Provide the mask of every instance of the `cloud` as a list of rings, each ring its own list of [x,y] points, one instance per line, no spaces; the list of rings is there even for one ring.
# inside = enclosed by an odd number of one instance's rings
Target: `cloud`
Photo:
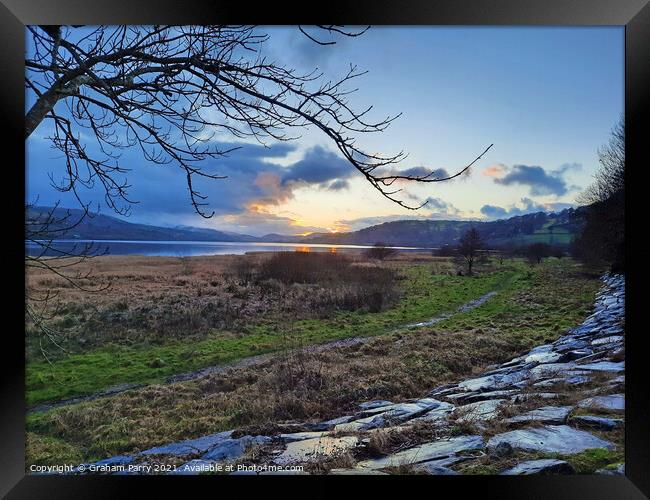
[[[503,164],[494,164],[489,166],[488,166],[482,171],[482,175],[489,177],[500,177],[507,168],[507,166]]]
[[[486,204],[481,207],[480,212],[489,219],[493,220],[506,218],[523,215],[530,213],[541,212],[555,212],[575,206],[574,204],[557,202],[555,203],[540,203],[525,197],[520,200],[520,206],[512,205],[507,208],[499,206]]]
[[[348,189],[350,186],[348,181],[343,179],[337,179],[328,185],[327,188],[328,189],[332,191],[338,191],[346,189]]]
[[[569,171],[582,168],[580,164],[573,163],[571,164],[563,164],[559,169],[548,172],[540,166],[514,165],[502,177],[494,176],[494,182],[498,184],[507,185],[518,185],[527,186],[531,195],[536,196],[551,195],[560,196],[564,195],[569,191],[576,188],[576,186],[567,186],[566,180],[562,176]],[[491,174],[498,175],[497,170],[488,168]],[[501,173],[505,172],[507,168],[502,168]]]
[[[455,216],[461,213],[452,203],[443,200],[439,198],[429,197],[425,200],[427,203],[424,208],[424,209],[430,212],[428,215],[430,217],[434,215],[443,216]]]
[[[251,204],[276,206],[292,198],[296,190],[307,187],[326,190],[339,191],[347,187],[347,179],[358,172],[347,161],[322,147],[315,147],[308,150],[294,163],[286,165],[286,158],[297,150],[293,144],[281,143],[268,147],[250,144],[223,143],[219,145],[221,149],[240,147],[227,156],[203,162],[201,166],[206,172],[227,176],[221,180],[207,179],[195,176],[193,182],[195,189],[207,197],[207,206],[203,208],[208,212],[214,210],[216,216],[244,213]],[[194,223],[214,224],[197,218],[190,202],[184,172],[173,165],[158,165],[144,164],[136,153],[126,150],[121,163],[132,170],[119,177],[132,186],[129,190],[129,198],[137,202],[132,205],[131,221],[170,225]],[[56,180],[65,175],[61,161],[51,158],[51,153],[41,148],[33,148],[28,156],[28,185],[27,200],[39,195],[39,203],[50,205],[60,199],[63,207],[78,208],[78,202],[68,193],[58,192],[49,185],[48,173],[52,172]],[[97,186],[93,189],[79,188],[82,200],[103,206],[105,213],[110,214],[110,209],[106,209],[103,191]]]
[[[448,171],[443,168],[434,169],[422,166],[416,166],[401,170],[394,168],[389,168],[379,169],[374,173],[378,176],[390,176],[395,175],[417,177],[429,176],[433,179],[449,177]]]
[[[272,233],[290,235],[303,234],[313,232],[327,232],[326,228],[304,225],[296,218],[275,214],[268,211],[265,207],[252,204],[243,211],[236,214],[231,214],[219,217],[215,220],[214,225],[217,229],[223,230],[227,230],[259,236]]]

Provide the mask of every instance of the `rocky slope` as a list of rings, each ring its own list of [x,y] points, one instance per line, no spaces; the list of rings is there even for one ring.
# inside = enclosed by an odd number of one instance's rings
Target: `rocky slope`
[[[622,451],[624,419],[624,350],[625,284],[621,275],[606,275],[591,316],[551,344],[539,346],[520,356],[469,379],[435,388],[424,398],[395,403],[390,401],[363,402],[356,413],[325,422],[285,425],[285,432],[268,435],[243,435],[235,430],[152,448],[133,455],[113,457],[74,469],[73,473],[115,473],[119,474],[156,473],[188,474],[211,473],[249,474],[376,474],[399,473],[452,474],[488,473],[509,475],[530,474],[570,474],[578,472],[623,474]],[[593,470],[583,464],[589,462]]]

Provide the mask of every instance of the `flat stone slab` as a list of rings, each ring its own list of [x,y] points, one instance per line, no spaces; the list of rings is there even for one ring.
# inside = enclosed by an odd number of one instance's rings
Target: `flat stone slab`
[[[453,411],[460,415],[457,419],[458,422],[468,422],[492,420],[498,416],[498,408],[507,400],[503,399],[496,399],[492,400],[488,400],[472,403],[458,407]]]
[[[182,456],[206,452],[206,451],[231,437],[233,431],[227,431],[202,437],[195,439],[178,442],[151,448],[140,453],[143,455],[171,455]]]
[[[621,372],[625,371],[625,361],[618,362],[602,361],[602,362],[583,364],[585,365],[579,365],[579,368],[582,370],[599,371],[610,372]]]
[[[423,415],[413,419],[409,422],[427,421],[425,422],[436,422],[444,420],[454,411],[455,407],[453,404],[444,402],[439,406],[434,409],[429,411]]]
[[[524,360],[524,362],[529,363],[535,362],[540,364],[555,363],[559,361],[563,358],[563,354],[556,352],[550,351],[548,352],[540,352],[529,354]]]
[[[459,473],[453,470],[443,466],[435,465],[431,462],[419,464],[416,467],[417,470],[425,472],[430,475],[459,475]]]
[[[346,436],[338,438],[326,437],[290,442],[282,454],[272,460],[279,465],[292,465],[306,462],[328,456],[332,456],[346,451],[354,447],[358,444],[358,439],[354,436]]]
[[[578,406],[582,408],[592,408],[606,410],[624,410],[625,406],[625,399],[623,394],[612,394],[614,395],[598,396],[585,399],[579,402]]]
[[[366,430],[382,426],[386,423],[381,415],[372,415],[367,417],[349,422],[344,423],[335,425],[334,432],[354,432]]]
[[[595,339],[590,343],[593,345],[600,345],[614,343],[623,343],[624,339],[624,337],[622,336],[618,336],[614,335],[616,336],[611,336],[603,337]]]
[[[510,444],[513,448],[526,451],[537,451],[549,453],[575,454],[591,448],[599,448],[614,449],[614,445],[591,434],[565,425],[545,426],[537,428],[515,430],[494,436],[489,440],[487,446],[488,450],[494,449],[498,445],[503,442]]]
[[[521,392],[517,389],[511,389],[507,390],[501,390],[485,392],[474,393],[470,393],[467,397],[463,398],[466,403],[472,403],[485,400],[494,399],[500,399],[508,397],[515,396]]]
[[[575,470],[568,462],[554,459],[542,459],[538,460],[535,460],[523,462],[508,470],[501,472],[501,475],[521,475],[544,474],[575,474]]]
[[[534,398],[543,399],[555,399],[560,398],[558,394],[554,392],[528,392],[526,393],[522,393],[514,396],[510,399],[514,403],[519,403],[527,401],[531,399],[536,399]]]
[[[362,461],[357,466],[372,469],[381,469],[392,466],[398,466],[408,464],[414,464],[431,461],[438,459],[444,459],[453,458],[458,452],[482,449],[484,445],[483,437],[478,435],[468,435],[442,439],[404,450],[389,456],[377,459]]]
[[[345,423],[352,421],[356,417],[348,415],[349,416],[344,416],[333,419],[326,421],[307,425],[308,428],[314,431],[324,431],[333,429],[337,425]]]
[[[535,380],[547,377],[557,376],[561,376],[573,371],[578,368],[579,368],[575,362],[567,362],[565,363],[551,363],[539,365],[531,369],[530,372],[531,378],[535,379]]]
[[[550,406],[546,406],[530,411],[529,412],[506,419],[506,422],[511,423],[518,423],[535,421],[546,424],[557,425],[564,424],[573,408],[570,406],[562,406],[558,407]]]
[[[489,375],[482,377],[466,380],[458,384],[458,386],[468,391],[486,391],[491,390],[506,389],[511,387],[517,383],[527,379],[529,374],[526,370],[522,370],[511,373],[497,374]]]
[[[616,419],[587,415],[579,415],[571,418],[570,423],[576,427],[595,428],[593,429],[611,430],[622,426],[624,422],[622,419]]]
[[[246,451],[250,446],[263,444],[271,441],[271,438],[267,436],[245,436],[235,439],[227,439],[221,442],[207,452],[202,458],[205,460],[219,461],[230,460],[235,460],[243,456]]]
[[[394,403],[390,401],[382,400],[372,400],[374,401],[370,401],[362,403],[358,405],[360,409],[364,410],[368,410],[387,406],[394,405]]]
[[[307,439],[321,438],[330,434],[329,432],[321,431],[310,431],[306,432],[300,432],[294,433],[280,434],[280,438],[287,442],[304,440]]]

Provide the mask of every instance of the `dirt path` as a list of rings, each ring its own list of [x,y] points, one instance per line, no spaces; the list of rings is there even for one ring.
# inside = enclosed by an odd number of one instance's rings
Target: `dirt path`
[[[161,384],[170,384],[199,379],[211,375],[224,373],[231,370],[245,368],[262,364],[278,356],[278,352],[274,352],[245,358],[232,362],[208,367],[198,370],[170,376],[165,379]],[[56,408],[116,395],[126,391],[144,387],[148,384],[121,384],[91,395],[75,397],[37,405],[29,409],[28,413],[44,412]],[[467,312],[480,306],[498,293],[496,291],[492,291],[480,297],[462,305],[452,312],[443,313],[437,316],[422,322],[409,324],[396,328],[393,332],[408,330],[429,326],[461,313]],[[301,348],[305,353],[312,354],[335,348],[346,347],[366,343],[374,337],[349,337],[347,338],[325,343],[312,345]]]

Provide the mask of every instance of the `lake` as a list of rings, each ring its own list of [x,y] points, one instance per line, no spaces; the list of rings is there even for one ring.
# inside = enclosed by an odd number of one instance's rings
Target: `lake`
[[[232,254],[244,254],[250,252],[270,251],[339,252],[349,252],[362,251],[372,247],[361,245],[342,245],[287,243],[227,242],[185,241],[137,241],[115,240],[59,240],[52,242],[52,249],[44,255],[61,255],[56,251],[63,252],[79,253],[87,245],[92,244],[93,254],[106,252],[110,255],[177,256],[175,257]],[[39,254],[42,248],[36,243],[32,242],[26,242],[26,250],[29,255]],[[404,247],[390,247],[403,251],[429,251],[429,248]]]

